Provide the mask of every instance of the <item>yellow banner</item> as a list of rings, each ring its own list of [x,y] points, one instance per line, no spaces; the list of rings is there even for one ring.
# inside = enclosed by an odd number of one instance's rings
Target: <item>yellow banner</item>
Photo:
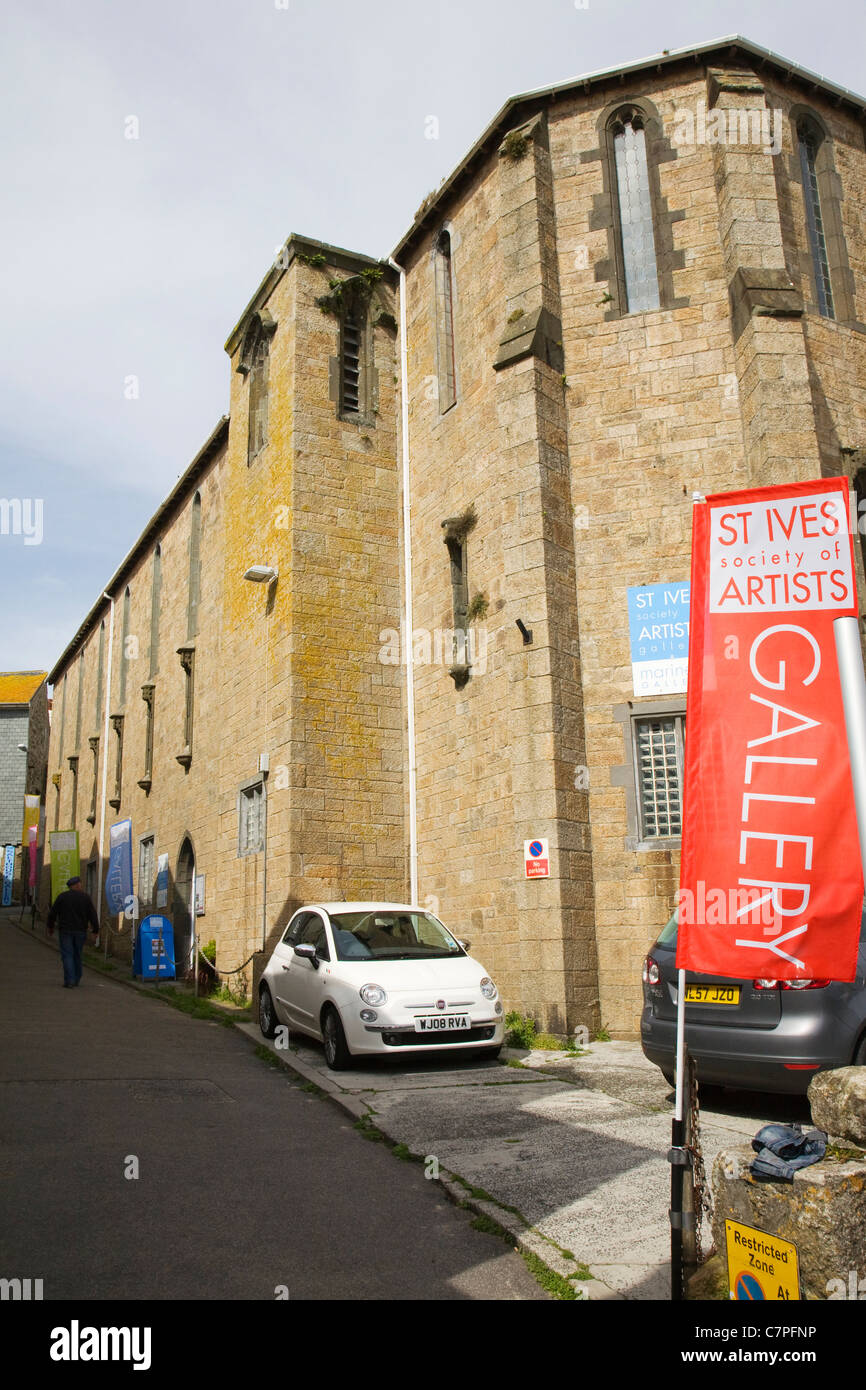
[[[21,844],[26,848],[30,842],[28,832],[30,827],[34,826],[38,828],[40,811],[40,799],[38,795],[29,795],[24,796],[24,815]]]
[[[52,901],[66,889],[67,879],[80,874],[78,831],[74,830],[49,831],[49,841],[51,857],[51,895]]]

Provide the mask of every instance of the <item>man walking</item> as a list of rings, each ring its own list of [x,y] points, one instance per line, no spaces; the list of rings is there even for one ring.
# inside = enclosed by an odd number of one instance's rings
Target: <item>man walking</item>
[[[67,891],[60,893],[51,906],[47,920],[48,934],[53,934],[56,923],[59,927],[59,943],[64,975],[64,988],[78,987],[82,974],[82,954],[88,923],[96,938],[99,933],[99,921],[94,904],[84,889],[80,877],[74,876],[67,881]]]

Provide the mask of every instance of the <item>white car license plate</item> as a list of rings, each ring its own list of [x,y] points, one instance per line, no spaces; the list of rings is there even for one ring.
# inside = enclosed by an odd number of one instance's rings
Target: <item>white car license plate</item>
[[[439,1014],[432,1016],[420,1016],[415,1018],[414,1028],[416,1032],[449,1032],[467,1030],[471,1027],[469,1016],[464,1014],[456,1015]]]

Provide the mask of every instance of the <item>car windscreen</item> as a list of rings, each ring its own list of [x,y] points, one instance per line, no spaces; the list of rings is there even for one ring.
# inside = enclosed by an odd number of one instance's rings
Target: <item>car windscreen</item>
[[[457,957],[464,954],[459,944],[432,914],[420,911],[371,910],[331,914],[331,923],[337,957],[341,961],[364,960],[425,960]]]
[[[657,944],[665,947],[674,948],[677,942],[677,916],[675,912],[671,917],[657,939]]]

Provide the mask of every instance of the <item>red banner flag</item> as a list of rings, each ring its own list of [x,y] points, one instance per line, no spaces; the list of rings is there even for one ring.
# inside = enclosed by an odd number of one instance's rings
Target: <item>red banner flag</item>
[[[739,978],[854,980],[863,900],[863,885],[851,774],[833,630],[836,617],[857,615],[847,479],[834,479],[710,496],[694,507],[690,638],[685,757],[684,819],[677,968]]]

